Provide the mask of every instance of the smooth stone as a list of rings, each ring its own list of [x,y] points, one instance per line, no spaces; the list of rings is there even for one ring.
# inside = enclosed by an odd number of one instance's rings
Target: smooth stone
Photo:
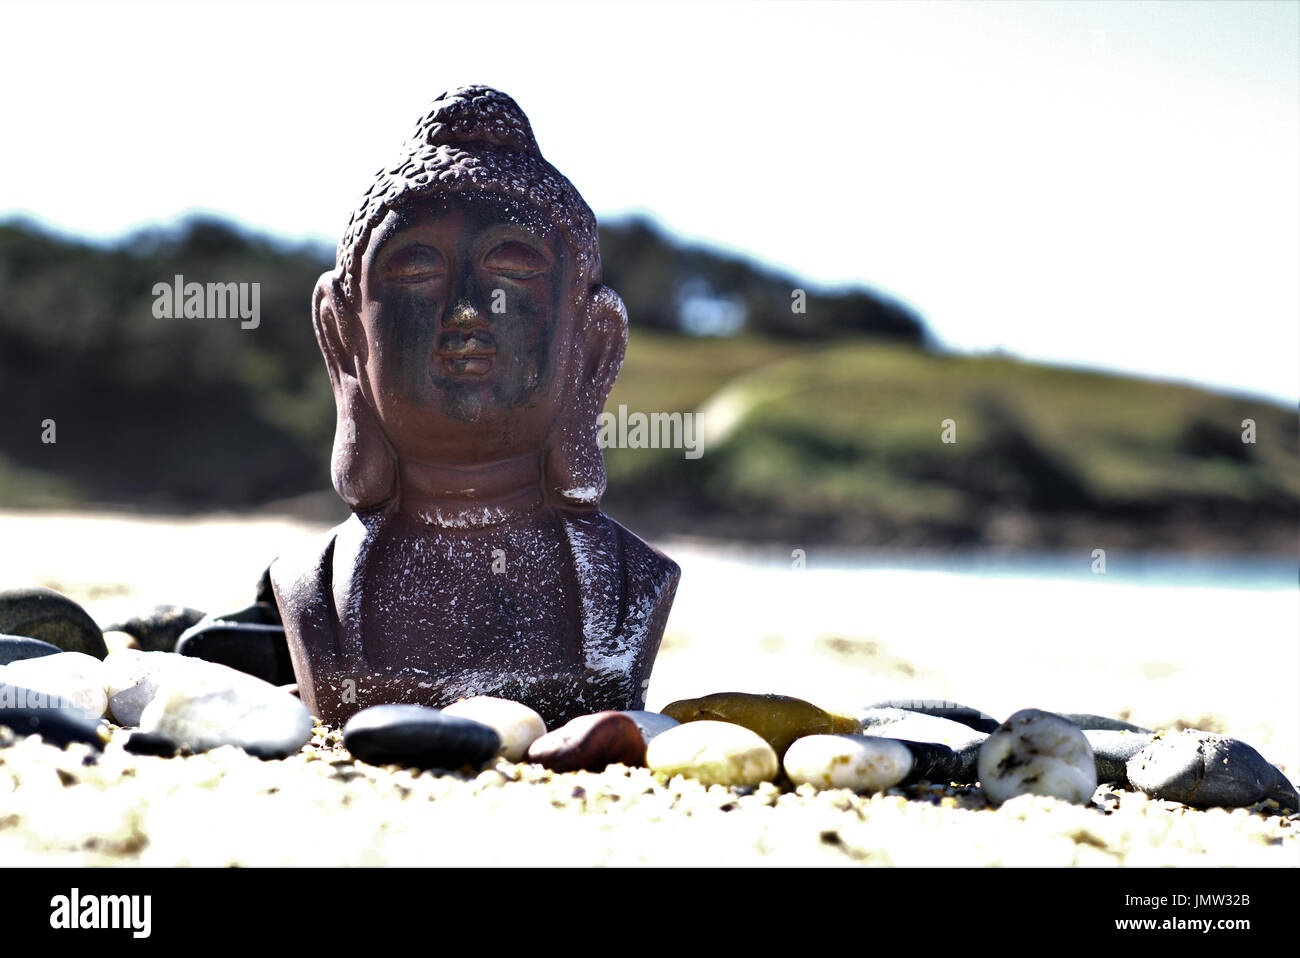
[[[1153,734],[1153,731],[1122,720],[1086,713],[1056,713],[1085,731],[1091,730],[1125,731],[1138,733]]]
[[[1264,799],[1278,783],[1278,771],[1247,743],[1225,736],[1192,729],[1157,738],[1132,757],[1126,766],[1130,784],[1152,797],[1176,801],[1198,808],[1248,806]]]
[[[761,736],[780,757],[796,738],[814,734],[856,734],[862,730],[855,719],[826,711],[804,700],[784,695],[726,692],[672,702],[661,713],[684,724],[703,720],[725,722],[742,726]]]
[[[912,770],[901,784],[908,785],[924,782],[939,784],[948,784],[954,781],[962,780],[961,771],[963,760],[958,754],[946,745],[935,743],[906,740],[890,739],[899,742],[909,750],[913,761]]]
[[[1098,783],[1128,786],[1127,762],[1153,740],[1153,734],[1125,730],[1083,729],[1083,733],[1093,750]]]
[[[62,651],[59,647],[40,640],[24,636],[0,635],[0,666],[22,660],[41,657],[58,653]]]
[[[245,623],[267,625],[282,625],[277,609],[274,604],[259,601],[249,606],[232,612],[217,614],[208,614],[197,625],[205,623]]]
[[[108,729],[96,720],[88,719],[78,711],[50,706],[44,693],[0,682],[0,725],[10,728],[17,736],[38,735],[47,743],[61,748],[73,742],[80,742],[100,751],[108,740]]]
[[[462,717],[449,716],[436,709],[418,705],[390,704],[363,709],[347,721],[343,731],[344,745],[357,759],[376,765],[394,764],[424,769],[434,768],[455,770],[467,766],[479,768],[495,756],[501,747],[500,738],[495,729],[483,723]]]
[[[314,720],[302,702],[266,682],[225,666],[196,659],[190,667],[166,671],[160,687],[141,715],[139,725],[142,732],[158,735],[191,752],[201,752],[231,744],[261,758],[279,758],[295,753],[312,738]]]
[[[1300,794],[1295,786],[1282,771],[1274,766],[1274,780],[1264,798],[1276,801],[1281,808],[1288,811],[1300,811]]]
[[[870,710],[881,709],[898,709],[957,722],[985,734],[992,732],[1000,725],[999,721],[992,716],[976,709],[955,703],[937,704],[928,704],[926,700],[914,699],[897,699],[878,702],[866,707]]]
[[[98,659],[104,658],[107,653],[100,628],[81,606],[67,597],[53,590],[38,587],[0,591],[0,634],[18,635],[38,639],[52,644],[64,651],[84,653]]]
[[[110,716],[116,724],[126,727],[138,726],[144,711],[169,676],[187,669],[201,670],[203,663],[199,660],[169,652],[144,652],[137,650],[121,650],[110,653],[103,663],[103,678]]]
[[[677,720],[658,712],[639,710],[631,710],[622,712],[636,723],[644,741],[648,745],[653,738],[665,731],[681,724]]]
[[[269,564],[262,573],[257,585],[255,597],[256,603],[269,606],[274,616],[274,623],[282,625],[282,619],[275,596],[270,571]]]
[[[863,734],[909,741],[945,745],[955,753],[957,760],[948,781],[973,782],[978,778],[977,767],[979,750],[988,735],[960,722],[953,720],[897,708],[867,708],[857,714]],[[937,766],[934,774],[941,774]]]
[[[1077,726],[1056,714],[1036,709],[1024,709],[1011,715],[981,746],[978,759],[979,780],[989,801],[998,804],[1022,794],[1045,795],[1080,804],[1089,802],[1098,785],[1094,756],[1088,740]]]
[[[174,757],[177,753],[177,748],[174,743],[162,736],[150,733],[137,732],[132,733],[127,739],[124,745],[124,750],[131,754],[161,757]]]
[[[283,626],[269,624],[220,620],[205,620],[184,633],[176,644],[175,651],[180,654],[223,665],[256,677],[273,685],[284,685],[296,682]]]
[[[783,759],[783,768],[794,785],[810,784],[819,789],[846,788],[859,792],[879,792],[899,784],[910,775],[914,762],[912,753],[904,743],[890,739],[850,735],[813,735],[800,738],[791,744]]]
[[[106,714],[108,706],[104,683],[103,662],[99,659],[81,652],[59,652],[49,655],[16,661],[0,668],[0,681],[41,692],[61,700],[62,706],[78,713],[85,718],[97,721]]]
[[[127,632],[116,630],[108,630],[103,633],[104,642],[109,655],[116,651],[129,650],[139,650],[139,643],[135,636]]]
[[[695,720],[661,732],[647,746],[645,762],[652,771],[666,776],[681,775],[706,785],[753,786],[774,779],[779,769],[778,754],[764,738],[747,728],[733,723],[708,720]]]
[[[166,604],[155,606],[152,610],[107,627],[106,631],[118,631],[127,633],[135,637],[139,650],[149,652],[173,652],[181,635],[206,617],[204,612],[186,607]]]
[[[634,720],[618,711],[603,711],[573,719],[563,726],[540,737],[529,746],[527,759],[556,772],[584,770],[599,771],[614,763],[634,767],[643,765],[646,745]]]
[[[546,734],[546,725],[540,714],[528,706],[508,699],[490,696],[476,696],[460,700],[442,709],[442,714],[469,719],[492,727],[501,739],[501,754],[507,761],[518,762],[527,754],[530,745]]]

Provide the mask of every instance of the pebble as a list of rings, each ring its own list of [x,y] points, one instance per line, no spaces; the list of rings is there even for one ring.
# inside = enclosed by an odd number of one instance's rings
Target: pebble
[[[1023,709],[1010,716],[997,730],[989,735],[979,750],[978,765],[979,780],[987,797],[996,805],[1022,794],[1044,795],[1080,804],[1089,802],[1097,787],[1095,760],[1088,740],[1077,726],[1056,714],[1035,709]]]
[[[1196,808],[1249,806],[1265,798],[1278,783],[1278,771],[1253,748],[1244,742],[1222,735],[1191,729],[1157,738],[1128,760],[1127,771],[1129,782],[1136,788],[1154,798],[1177,801]]]
[[[32,690],[60,700],[63,706],[87,719],[96,721],[107,713],[107,699],[104,686],[103,664],[100,659],[81,652],[57,652],[53,654],[13,662],[0,669],[0,681]]]
[[[786,774],[795,785],[810,784],[819,789],[844,788],[870,793],[879,792],[899,784],[909,776],[913,767],[912,753],[904,743],[890,739],[851,735],[818,735],[803,736],[792,744],[782,759]]]
[[[97,721],[85,717],[80,711],[49,706],[45,694],[0,682],[0,726],[8,727],[18,736],[38,735],[47,743],[60,748],[77,741],[86,744],[97,750],[101,750],[109,737],[107,728]]]
[[[799,737],[814,734],[855,734],[862,730],[855,718],[831,713],[801,699],[782,695],[727,692],[676,701],[662,709],[663,714],[683,724],[704,720],[726,722],[742,726],[761,736],[779,756]]]
[[[102,633],[108,654],[125,649],[138,650],[139,644],[135,636],[129,633],[118,630],[107,630]]]
[[[644,742],[648,745],[651,740],[659,734],[681,724],[677,720],[658,712],[639,710],[629,710],[622,713],[632,719],[637,725],[642,735]]]
[[[946,785],[961,778],[962,759],[949,747],[941,744],[906,740],[897,740],[908,749],[911,754],[913,762],[912,771],[901,784],[909,785],[924,781],[934,784]]]
[[[314,724],[311,715],[301,701],[259,679],[221,665],[197,660],[187,668],[167,671],[157,691],[139,718],[140,731],[163,737],[178,747],[197,753],[231,744],[261,758],[279,758],[295,753],[311,739]]]
[[[144,652],[136,650],[119,650],[110,653],[103,663],[103,677],[109,712],[114,722],[125,727],[138,726],[143,712],[155,696],[167,677],[186,669],[202,669],[201,661],[169,652]]]
[[[175,650],[176,643],[182,634],[206,617],[204,612],[183,606],[164,604],[155,606],[148,612],[108,626],[105,631],[125,632],[135,637],[138,649],[147,652],[171,652]]]
[[[955,703],[920,699],[898,699],[879,702],[867,707],[869,710],[882,709],[898,709],[958,722],[975,730],[986,734],[995,730],[1000,724],[998,720],[992,716],[976,709]]]
[[[1093,750],[1098,783],[1128,786],[1127,762],[1153,740],[1153,734],[1125,730],[1083,729],[1084,735]]]
[[[709,720],[699,720],[686,723],[658,734],[647,747],[646,764],[653,772],[666,776],[681,775],[707,785],[754,786],[774,778],[779,770],[778,756],[772,746],[755,732],[734,723]]]
[[[178,748],[168,739],[159,735],[137,731],[132,733],[127,739],[123,747],[125,751],[131,754],[161,757],[175,757]]]
[[[508,699],[490,696],[476,696],[460,700],[442,709],[444,715],[469,719],[492,727],[497,733],[501,741],[501,756],[512,763],[523,759],[532,743],[546,734],[546,725],[540,714],[528,706]]]
[[[418,768],[458,769],[465,766],[479,768],[496,755],[501,747],[500,738],[493,728],[483,723],[466,718],[446,715],[437,709],[412,704],[392,704],[367,707],[349,719],[343,730],[344,746],[358,759],[376,765],[396,764]]]
[[[1122,720],[1086,713],[1055,713],[1084,730],[1096,730],[1125,731],[1139,733],[1152,734],[1152,730],[1144,728]]]
[[[24,636],[48,642],[65,651],[84,653],[101,660],[107,653],[100,628],[82,607],[64,595],[49,589],[39,587],[0,591],[0,634]]]
[[[647,746],[634,720],[619,711],[604,711],[577,717],[561,727],[542,736],[532,743],[527,752],[527,759],[555,772],[584,770],[601,772],[609,765],[619,763],[632,767],[642,766]]]
[[[223,665],[256,677],[274,685],[292,684],[295,677],[283,626],[260,623],[205,619],[184,633],[176,644],[175,651],[180,654]]]
[[[61,652],[59,647],[40,640],[24,636],[0,635],[0,666],[21,660],[45,656]]]
[[[863,734],[922,743],[933,743],[947,746],[957,756],[949,781],[974,782],[978,776],[976,767],[980,748],[989,735],[960,722],[945,718],[897,708],[872,708],[861,710],[857,716],[861,723]],[[940,766],[936,766],[935,775],[941,774]]]
[[[270,606],[273,611],[275,623],[282,624],[281,618],[276,601],[270,573],[270,566],[268,565],[261,574],[256,589],[256,603]]]

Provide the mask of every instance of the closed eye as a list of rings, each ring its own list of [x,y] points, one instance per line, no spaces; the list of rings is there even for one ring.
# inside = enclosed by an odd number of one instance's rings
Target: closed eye
[[[422,283],[443,276],[447,271],[444,258],[435,248],[418,244],[406,248],[393,255],[388,261],[384,270],[385,278],[394,282],[406,284]]]
[[[521,280],[533,278],[547,271],[550,265],[547,260],[541,253],[522,243],[511,241],[496,247],[483,258],[483,266],[489,271],[512,279]]]

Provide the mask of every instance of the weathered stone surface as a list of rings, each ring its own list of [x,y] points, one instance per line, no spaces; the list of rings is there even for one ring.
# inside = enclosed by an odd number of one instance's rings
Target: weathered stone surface
[[[939,700],[907,699],[893,699],[875,703],[867,707],[869,710],[884,709],[899,709],[957,722],[967,726],[976,731],[986,734],[996,729],[1000,723],[995,717],[976,709],[955,703]]]
[[[1253,748],[1244,742],[1222,735],[1187,728],[1181,732],[1157,738],[1128,760],[1127,771],[1129,783],[1152,797],[1176,801],[1198,808],[1247,806],[1262,800],[1278,785],[1279,772]]]
[[[922,743],[932,743],[946,746],[956,754],[956,762],[951,771],[951,781],[974,782],[978,776],[976,766],[980,747],[988,735],[958,721],[895,708],[867,708],[857,714],[864,734]],[[942,775],[942,767],[936,765],[929,774]]]
[[[510,761],[521,761],[527,753],[530,745],[546,734],[546,727],[542,718],[536,711],[525,705],[511,700],[489,696],[476,696],[461,700],[442,709],[443,715],[466,718],[490,726],[496,731],[501,741],[501,756]]]
[[[710,720],[695,720],[662,732],[648,744],[645,764],[655,772],[666,776],[681,775],[708,785],[749,786],[773,779],[779,770],[778,756],[771,745],[755,732],[736,724]]]
[[[0,635],[0,666],[25,659],[36,658],[58,653],[62,651],[59,647],[43,641],[23,636]]]
[[[204,618],[206,613],[191,608],[163,603],[141,614],[108,626],[106,631],[124,632],[134,636],[139,650],[149,652],[173,652],[181,635]]]
[[[1128,786],[1127,762],[1153,740],[1153,734],[1124,730],[1084,729],[1083,733],[1093,750],[1098,782]]]
[[[647,746],[656,735],[681,724],[675,719],[661,713],[642,710],[632,710],[622,712],[633,720],[637,725]]]
[[[60,593],[43,587],[0,591],[0,634],[24,636],[48,642],[65,651],[85,653],[101,660],[107,653],[100,628],[80,605]]]
[[[855,718],[836,715],[801,699],[782,695],[726,692],[672,702],[662,710],[664,714],[684,724],[703,720],[727,722],[745,727],[762,737],[779,756],[799,737],[814,734],[854,734],[862,731]]]
[[[314,723],[303,703],[266,682],[221,665],[194,660],[194,666],[174,671],[168,670],[155,695],[141,715],[139,725],[141,731],[163,737],[178,747],[200,752],[226,745],[233,745],[261,758],[280,758],[295,752],[310,740]]]
[[[176,646],[176,653],[223,665],[256,677],[273,685],[293,684],[295,677],[283,626],[260,623],[219,620],[204,620],[183,634]]]
[[[846,788],[861,792],[879,792],[898,784],[907,778],[913,767],[912,754],[904,743],[889,739],[850,735],[810,735],[796,740],[785,753],[783,764],[788,777],[796,785],[807,783],[819,789]]]
[[[646,746],[639,729],[631,718],[618,711],[605,711],[576,718],[533,742],[527,753],[528,760],[560,772],[581,770],[600,771],[614,763],[635,767],[643,764]]]
[[[107,713],[107,699],[104,689],[103,663],[99,659],[81,652],[58,652],[50,655],[20,660],[0,668],[0,681],[44,693],[60,700],[62,706],[88,719],[97,721]]]
[[[1035,709],[1024,709],[1010,716],[981,746],[978,761],[979,782],[990,801],[1000,803],[1022,794],[1045,795],[1080,804],[1089,802],[1097,786],[1095,759],[1087,739],[1078,727],[1056,714]]]
[[[376,706],[360,711],[344,726],[344,744],[357,759],[379,765],[395,764],[419,768],[458,769],[467,766],[478,768],[495,756],[500,748],[500,737],[491,726],[465,718],[447,715],[436,709],[416,705],[399,704]]]

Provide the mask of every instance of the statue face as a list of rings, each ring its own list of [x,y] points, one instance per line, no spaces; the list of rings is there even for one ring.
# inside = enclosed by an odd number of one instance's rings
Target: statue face
[[[492,193],[452,193],[417,200],[390,211],[374,232],[361,264],[359,317],[368,349],[358,372],[367,396],[398,455],[455,464],[493,461],[543,449],[562,397],[566,357],[576,331],[571,297],[572,265],[566,243],[531,209]]]

